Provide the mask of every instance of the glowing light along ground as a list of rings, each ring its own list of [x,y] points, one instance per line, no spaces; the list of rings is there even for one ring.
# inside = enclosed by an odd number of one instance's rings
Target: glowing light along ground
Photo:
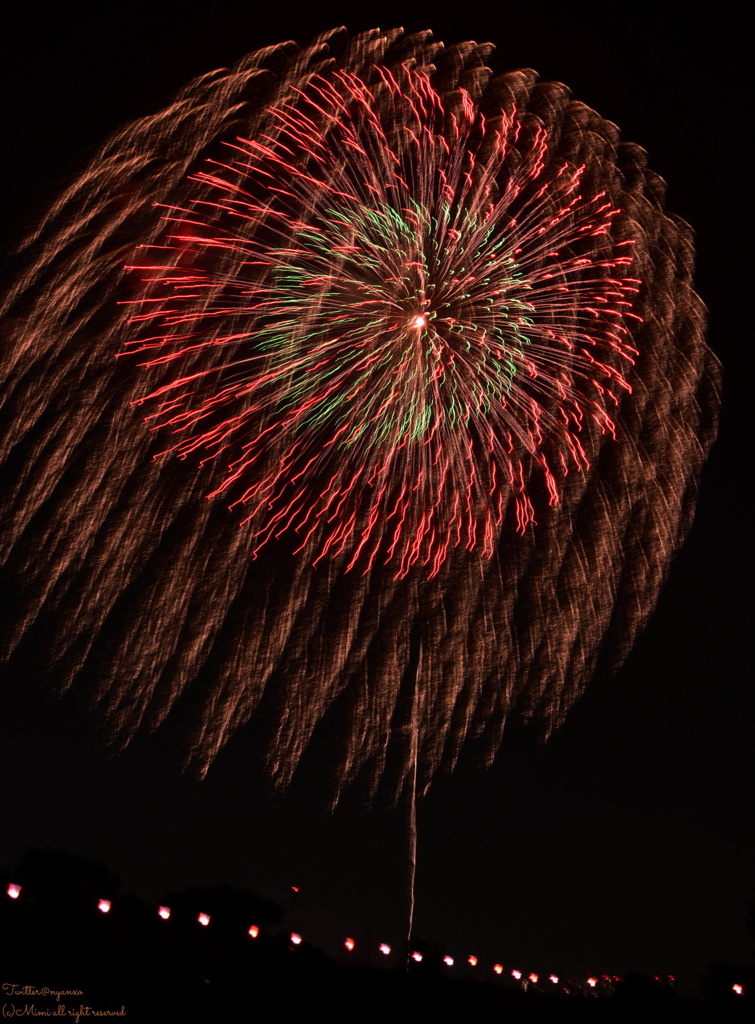
[[[186,760],[202,774],[233,733],[253,717],[265,724],[265,767],[277,784],[287,785],[325,714],[333,710],[334,795],[357,777],[422,794],[440,768],[453,769],[464,746],[484,764],[494,758],[509,716],[556,728],[596,670],[619,667],[651,610],[691,520],[697,479],[716,429],[718,367],[703,341],[704,309],[691,287],[693,253],[689,228],[663,211],[663,188],[638,147],[620,141],[617,128],[528,70],[495,76],[484,66],[489,47],[469,42],[445,49],[429,35],[374,31],[352,39],[336,30],[303,49],[284,43],[189,84],[169,107],[114,134],[27,242],[28,266],[3,306],[5,569],[20,582],[19,610],[6,645],[9,658],[44,652],[59,687],[87,688],[117,746],[160,726],[180,699],[195,724]]]
[[[575,978],[561,979],[555,974],[550,974],[547,981],[554,985],[561,985],[564,993],[577,994],[586,988],[593,989],[600,987],[602,995],[613,995],[614,983],[622,980],[619,976],[604,974],[599,976],[585,975]],[[483,968],[476,955],[469,955],[465,962],[469,967],[481,969],[474,974],[479,979],[491,971],[499,977],[504,975],[522,983],[524,992],[531,986],[544,985],[544,977],[534,972],[528,974],[517,968],[509,969],[500,963],[488,964]],[[369,939],[365,950],[365,943],[359,943],[361,955],[369,960],[370,949],[375,948],[382,954],[388,956],[391,952],[391,946],[384,942],[375,946]],[[449,968],[461,966],[462,961],[452,955],[428,954],[428,958]],[[206,927],[217,924],[210,915],[201,912],[191,918],[192,925],[197,924]],[[287,932],[289,949],[292,953],[296,947],[304,945],[305,937],[296,932]],[[257,940],[262,934],[269,939],[275,937],[275,932],[262,932],[259,926],[251,925],[245,933],[250,937]],[[22,886],[11,883],[5,893],[14,900],[21,896]],[[675,979],[673,975],[655,975],[653,980],[662,985],[673,985]],[[346,936],[342,945],[350,954],[357,949],[357,940]],[[171,918],[171,908],[160,905],[157,909],[157,916],[166,921]],[[103,913],[109,913],[112,908],[111,900],[99,898],[98,909]],[[414,949],[409,959],[417,963],[422,963],[426,955]],[[744,985],[735,982],[730,989],[737,995],[744,995]],[[228,921],[220,921],[221,929],[228,926]]]

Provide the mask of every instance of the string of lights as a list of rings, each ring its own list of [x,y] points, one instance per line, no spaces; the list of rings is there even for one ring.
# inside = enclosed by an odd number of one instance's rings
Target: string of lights
[[[497,978],[510,984],[515,983],[524,991],[549,987],[564,994],[610,996],[622,979],[619,975],[585,973],[581,976],[564,978],[555,973],[536,972],[509,966],[497,961],[486,963],[474,953],[464,956],[446,953],[435,957],[438,965],[465,971],[471,969],[474,977],[490,980]],[[371,946],[348,935],[343,940],[341,948],[357,957],[368,958],[375,952],[387,960],[400,949],[397,945],[382,941]],[[292,952],[305,944],[305,936],[297,931],[279,931],[275,934],[285,937]],[[100,914],[117,916],[118,901],[102,897],[96,900],[96,908]],[[257,940],[274,933],[252,922],[245,931],[250,939]],[[193,918],[195,924],[203,928],[211,928],[215,916],[200,910]],[[413,948],[409,955],[410,961],[416,964],[432,962],[431,954]],[[23,887],[17,883],[10,883],[5,892],[11,900],[22,901]],[[172,920],[171,906],[160,905],[155,908],[156,917],[164,921]],[[672,975],[655,975],[655,981],[661,985],[673,985],[675,980]],[[736,982],[730,987],[735,995],[745,995],[742,983]]]

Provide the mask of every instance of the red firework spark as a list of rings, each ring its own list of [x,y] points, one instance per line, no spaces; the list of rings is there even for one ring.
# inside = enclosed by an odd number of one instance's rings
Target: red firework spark
[[[211,496],[237,488],[258,548],[292,528],[316,563],[327,553],[370,571],[376,559],[392,563],[401,578],[418,562],[434,576],[455,546],[491,557],[512,496],[519,531],[535,521],[528,487],[531,463],[541,469],[552,506],[560,500],[556,476],[590,467],[581,436],[585,420],[602,435],[616,435],[612,417],[622,391],[631,390],[621,370],[636,354],[625,322],[638,280],[627,276],[631,242],[612,228],[620,212],[604,191],[583,190],[584,167],[550,155],[546,128],[526,125],[515,107],[486,116],[464,87],[442,98],[425,72],[377,67],[371,85],[347,70],[316,79],[267,112],[268,129],[232,145],[234,160],[194,176],[206,189],[187,209],[170,211],[168,239],[157,249],[164,263],[134,267],[153,284],[134,322],[144,327],[133,348],[172,376],[146,397],[160,406],[149,418],[179,436],[169,451],[232,459],[227,477]]]

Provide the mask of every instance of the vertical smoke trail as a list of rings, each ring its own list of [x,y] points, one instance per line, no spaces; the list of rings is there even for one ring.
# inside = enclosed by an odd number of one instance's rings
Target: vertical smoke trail
[[[202,773],[234,732],[255,715],[268,726],[268,772],[285,786],[326,713],[335,714],[339,736],[336,791],[360,776],[422,794],[439,768],[453,768],[466,745],[483,763],[493,760],[509,716],[557,728],[599,664],[612,671],[621,664],[652,609],[693,514],[697,480],[716,430],[718,367],[704,342],[705,312],[691,284],[694,254],[690,229],[663,209],[664,188],[638,147],[620,141],[617,128],[529,70],[494,77],[484,64],[489,47],[469,43],[445,49],[428,36],[376,31],[351,39],[338,30],[301,49],[290,43],[264,50],[190,83],[167,109],[119,130],[54,206],[27,244],[28,266],[4,302],[2,457],[6,516],[1,559],[22,593],[5,651],[45,650],[60,688],[85,687],[117,745],[159,727],[178,703],[196,723],[186,760]],[[402,733],[409,667],[418,650],[416,756],[407,759]]]
[[[407,732],[407,742],[409,749],[407,760],[408,770],[408,783],[404,797],[406,803],[407,872],[406,895],[407,910],[406,915],[406,937],[404,955],[407,967],[412,952],[411,943],[414,919],[416,867],[417,863],[417,815],[418,741],[421,712],[420,706],[421,698],[419,681],[422,676],[422,649],[421,644],[416,657],[416,664],[409,666],[413,676],[411,699],[411,707]]]

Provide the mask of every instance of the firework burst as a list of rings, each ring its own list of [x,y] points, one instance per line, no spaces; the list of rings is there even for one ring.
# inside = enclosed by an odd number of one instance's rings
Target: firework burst
[[[704,312],[693,288],[690,230],[663,211],[663,185],[645,166],[644,152],[620,141],[615,127],[529,71],[493,77],[484,65],[488,48],[469,43],[445,50],[426,35],[372,32],[351,40],[335,31],[301,51],[291,43],[252,54],[237,67],[193,81],[167,110],[119,131],[62,197],[29,242],[29,267],[6,302],[5,406],[6,566],[23,581],[23,597],[7,650],[34,644],[48,652],[60,687],[87,683],[117,744],[159,726],[180,699],[195,715],[188,761],[203,772],[233,732],[255,714],[268,725],[267,769],[286,785],[325,713],[334,707],[339,733],[336,792],[362,772],[375,784],[388,772],[394,794],[415,769],[421,789],[468,744],[483,762],[493,758],[509,715],[556,727],[597,667],[618,667],[653,606],[691,517],[697,477],[715,432],[717,367],[703,340]]]
[[[616,276],[630,265],[629,241],[612,238],[612,222],[619,214],[603,191],[585,198],[579,190],[585,167],[549,159],[547,131],[503,110],[489,123],[465,88],[456,89],[449,111],[426,73],[376,68],[371,85],[344,71],[317,78],[269,113],[270,129],[234,145],[236,160],[196,176],[208,196],[170,217],[170,266],[134,268],[160,274],[136,321],[146,326],[147,341],[135,343],[150,367],[167,367],[174,376],[149,396],[162,402],[152,418],[180,435],[172,451],[235,454],[222,490],[238,485],[258,544],[291,527],[302,536],[301,549],[317,538],[315,564],[326,554],[349,555],[348,570],[362,557],[367,572],[377,559],[393,561],[401,578],[419,561],[433,577],[455,546],[492,557],[512,494],[520,531],[535,520],[524,477],[530,461],[540,466],[553,505],[559,500],[553,469],[586,468],[589,460],[579,437],[586,418],[603,434],[616,434],[610,414],[629,385],[617,367],[635,355],[624,320],[639,281]]]

